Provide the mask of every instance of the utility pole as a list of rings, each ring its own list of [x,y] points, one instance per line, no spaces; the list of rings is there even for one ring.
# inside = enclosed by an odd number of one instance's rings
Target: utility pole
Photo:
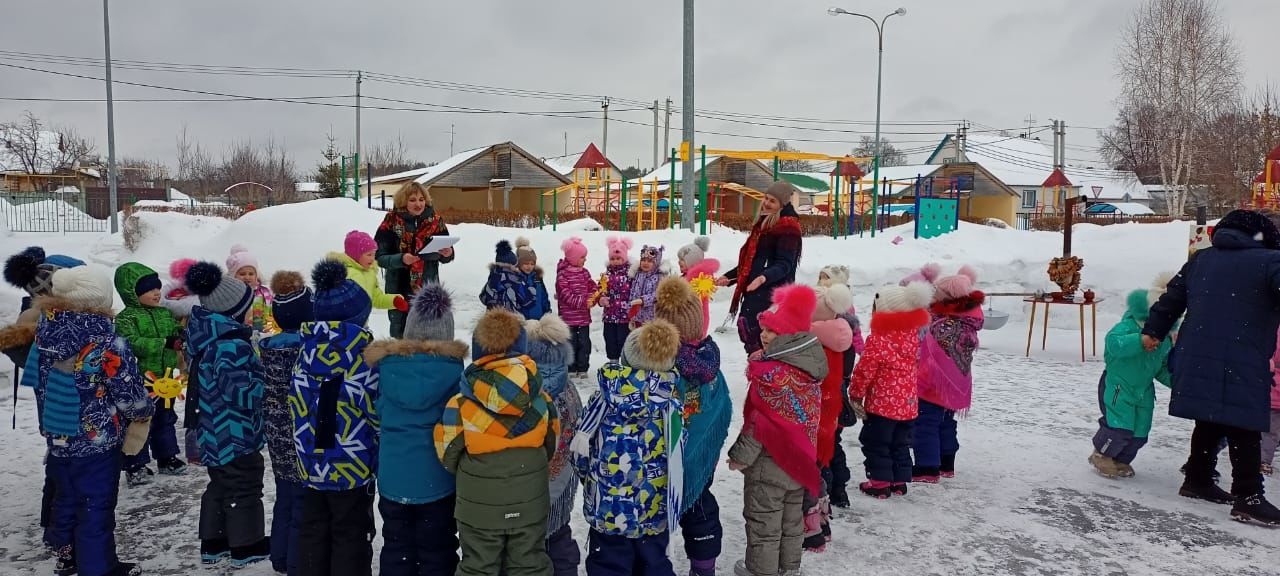
[[[608,150],[607,146],[608,142],[608,112],[610,100],[607,96],[602,100],[603,118],[602,153],[608,159]]]
[[[956,160],[958,162],[967,162],[967,122],[965,122],[958,128],[957,135],[957,144],[958,152]]]
[[[1067,157],[1066,146],[1066,125],[1065,120],[1058,120],[1059,128],[1059,146],[1061,151],[1060,154],[1060,167],[1065,170]]]
[[[113,235],[119,231],[118,210],[118,179],[115,152],[114,121],[110,34],[108,0],[103,0],[104,48],[107,121],[108,143],[108,164],[109,210],[110,230]]]
[[[659,145],[659,101],[655,100],[653,104],[653,161],[653,165],[655,170],[661,165],[660,161],[661,155]]]
[[[356,104],[355,111],[355,166],[353,171],[354,177],[354,187],[355,197],[358,199],[360,195],[359,190],[360,184],[359,169],[361,154],[361,95],[362,71],[357,71],[355,99]]]
[[[670,125],[672,112],[671,110],[672,100],[668,97],[665,102],[666,108],[665,107],[664,135],[662,152],[670,151]]]
[[[680,189],[681,193],[681,222],[687,230],[694,231],[694,204],[696,180],[694,174],[695,132],[695,101],[694,97],[695,81],[694,50],[695,45],[694,0],[683,0],[683,103],[682,112],[684,144],[688,146],[682,169]]]
[[[451,123],[450,137],[451,135],[450,142],[450,155],[451,157],[455,154],[454,149],[455,136],[456,134],[455,129],[455,125]]]
[[[566,157],[568,156],[567,147],[567,132],[566,130],[563,134],[564,138],[564,156]]]

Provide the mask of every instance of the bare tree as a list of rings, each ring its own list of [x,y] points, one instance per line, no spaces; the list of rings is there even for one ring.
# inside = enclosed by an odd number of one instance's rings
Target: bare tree
[[[159,188],[165,185],[165,182],[171,179],[169,168],[162,162],[158,160],[128,157],[124,157],[117,161],[118,179],[120,187],[138,187]]]
[[[1117,58],[1118,67],[1123,83],[1121,108],[1135,109],[1148,105],[1155,117],[1151,135],[1156,146],[1160,178],[1166,192],[1165,199],[1170,215],[1184,214],[1189,189],[1192,163],[1196,153],[1195,131],[1216,114],[1224,104],[1232,102],[1239,90],[1239,54],[1230,34],[1223,25],[1215,0],[1145,0],[1126,27]]]
[[[30,111],[26,111],[20,120],[0,124],[0,144],[19,165],[14,167],[30,174],[47,174],[70,170],[93,163],[95,147],[92,142],[80,136],[75,129],[67,127],[46,129],[44,123]]]
[[[363,172],[365,166],[371,166],[371,175],[375,177],[425,167],[427,164],[411,159],[402,135],[398,134],[395,140],[379,143],[366,150],[366,157],[361,159]]]
[[[798,160],[784,159],[779,161],[779,170],[786,172],[811,172],[815,170],[814,166],[809,162],[805,160]],[[789,145],[785,140],[780,140],[769,150],[776,152],[794,152],[798,150]]]
[[[1159,155],[1155,131],[1156,113],[1150,106],[1125,106],[1118,114],[1115,123],[1108,129],[1100,133],[1101,155],[1113,169],[1134,171],[1140,180],[1147,183],[1154,183],[1160,180]]]
[[[907,160],[906,155],[891,142],[887,138],[881,137],[880,163],[881,167],[905,165]],[[853,155],[859,157],[873,158],[876,152],[875,137],[863,135],[860,139],[860,144],[851,151]],[[872,168],[872,161],[868,160],[858,165],[865,173],[870,173]]]

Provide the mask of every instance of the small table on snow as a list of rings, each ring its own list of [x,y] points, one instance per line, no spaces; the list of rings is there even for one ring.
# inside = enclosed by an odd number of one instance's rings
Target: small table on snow
[[[1085,308],[1089,307],[1091,311],[1092,335],[1092,355],[1096,357],[1097,353],[1097,304],[1103,301],[1103,298],[1097,298],[1089,302],[1068,300],[1049,300],[1030,298],[1026,298],[1022,301],[1031,304],[1031,315],[1029,323],[1025,356],[1030,357],[1031,346],[1036,318],[1036,309],[1040,304],[1044,304],[1044,313],[1042,333],[1042,351],[1047,348],[1047,332],[1051,305],[1077,306],[1079,312],[1081,361],[1085,362]]]

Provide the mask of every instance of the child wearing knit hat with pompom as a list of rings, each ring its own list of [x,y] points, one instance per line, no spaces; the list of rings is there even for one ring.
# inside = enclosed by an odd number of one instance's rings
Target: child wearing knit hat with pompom
[[[664,246],[642,246],[639,261],[631,266],[630,275],[630,324],[632,329],[640,326],[654,318],[654,305],[658,284],[667,274],[670,266],[663,260]]]
[[[822,345],[828,368],[828,372],[821,385],[821,405],[817,441],[817,459],[823,478],[823,490],[806,510],[806,550],[821,552],[830,538],[830,505],[835,473],[832,468],[844,467],[841,474],[848,475],[843,460],[835,462],[839,417],[844,407],[844,394],[842,390],[845,354],[852,346],[853,332],[848,322],[838,316],[838,311],[848,310],[852,305],[852,296],[847,287],[839,284],[815,288],[816,304],[812,319],[811,331]]]
[[[843,354],[841,382],[840,390],[843,404],[838,420],[830,469],[829,488],[832,506],[846,508],[850,506],[847,490],[848,483],[852,478],[841,436],[844,428],[856,426],[857,418],[848,399],[848,390],[857,358],[863,352],[865,344],[860,321],[851,300],[847,311],[837,311],[837,316],[848,324],[852,333],[851,345]],[[818,287],[842,286],[849,290],[849,295],[852,299],[849,268],[843,265],[827,265],[819,272]]]
[[[246,319],[246,323],[254,328],[255,336],[279,332],[271,315],[271,305],[274,296],[270,289],[262,280],[257,259],[250,253],[246,247],[237,244],[231,248],[231,252],[226,261],[227,270],[229,274],[240,280],[250,287],[254,297],[250,312]]]
[[[384,543],[379,560],[380,572],[387,575],[454,574],[458,563],[455,513],[455,478],[442,465],[430,439],[448,401],[457,394],[469,346],[456,339],[452,295],[437,283],[427,283],[414,297],[408,313],[402,338],[376,341],[366,349],[365,359],[378,375],[379,396],[375,406],[380,420],[378,468],[379,511],[382,519]]]
[[[542,269],[537,264],[537,256],[528,239],[524,237],[516,237],[516,258],[522,281],[527,290],[533,295],[529,304],[519,312],[528,320],[537,320],[552,313],[549,294],[543,278],[544,274]]]
[[[682,403],[677,388],[678,374],[674,365],[680,342],[679,331],[667,321],[655,320],[629,333],[619,363],[609,363],[599,370],[598,389],[590,398],[571,446],[573,463],[583,482],[584,498],[583,512],[591,529],[588,539],[587,574],[635,573],[661,575],[674,575],[667,549],[672,530],[678,525],[683,493],[682,450],[685,442]]]
[[[744,473],[744,514],[747,530],[746,558],[735,565],[735,574],[767,575],[799,572],[803,552],[805,494],[818,495],[822,482],[818,467],[816,446],[821,405],[821,383],[828,373],[828,365],[821,343],[810,331],[817,300],[814,290],[801,284],[776,288],[771,295],[772,306],[758,316],[763,348],[750,356],[747,373],[749,389],[744,411],[743,429],[729,452],[729,468]]]
[[[163,284],[161,290],[162,299],[161,304],[167,309],[185,326],[187,319],[190,315],[191,309],[199,303],[198,296],[187,289],[185,279],[186,272],[197,260],[186,258],[173,260],[168,267],[168,278]]]
[[[255,297],[249,285],[208,262],[191,264],[185,275],[186,287],[199,297],[200,304],[193,309],[188,323],[185,352],[191,363],[184,426],[197,431],[199,455],[211,479],[201,499],[199,526],[202,564],[217,564],[229,558],[234,566],[242,566],[269,558],[269,540],[265,534],[262,494],[265,465],[260,451],[264,444],[263,398],[265,387],[263,368],[252,341],[253,329],[245,324]]]
[[[571,237],[562,242],[561,246],[564,256],[557,265],[556,293],[557,305],[561,317],[570,328],[574,356],[569,369],[572,378],[584,379],[590,367],[591,339],[590,341],[591,307],[595,304],[603,304],[597,295],[598,285],[584,266],[588,250],[581,238]]]
[[[518,267],[518,257],[507,240],[501,240],[496,245],[494,262],[489,265],[489,275],[479,295],[481,302],[487,309],[500,308],[521,314],[534,303],[536,295],[524,281],[524,277]]]
[[[868,480],[859,486],[863,494],[882,499],[907,493],[907,485],[912,479],[912,461],[911,457],[912,425],[917,416],[917,384],[920,347],[920,330],[929,324],[930,318],[927,309],[935,291],[929,282],[910,282],[904,286],[886,286],[876,294],[872,310],[871,333],[867,340],[865,352],[854,371],[849,396],[856,411],[865,413],[863,428],[859,436],[864,455]]]
[[[978,334],[985,322],[981,307],[985,299],[983,292],[974,289],[977,273],[966,264],[954,275],[939,278],[935,283],[935,295],[930,310],[932,317],[929,330],[922,345],[919,381],[919,412],[914,431],[913,450],[914,455],[913,482],[936,483],[941,478],[954,478],[955,458],[959,448],[955,413],[965,411],[970,407],[973,385],[971,370],[973,354],[979,343]]]
[[[366,291],[347,277],[344,265],[332,260],[324,260],[315,265],[311,275],[315,290],[314,321],[301,324],[301,352],[296,366],[291,399],[296,456],[304,488],[303,521],[298,537],[298,567],[301,574],[369,575],[372,566],[373,496],[370,485],[377,467],[379,418],[374,406],[379,397],[379,375],[365,362],[364,351],[374,338],[365,327],[372,309],[372,301]]]
[[[631,300],[630,251],[633,245],[632,240],[626,237],[611,236],[605,240],[608,251],[608,260],[603,282],[606,286],[598,302],[603,309],[604,337],[606,347],[606,356],[609,361],[617,361],[630,330],[628,315]]]
[[[404,296],[385,293],[379,283],[379,278],[382,273],[376,258],[377,245],[373,237],[363,231],[353,230],[348,232],[344,240],[344,248],[342,252],[331,252],[327,255],[328,259],[339,261],[345,266],[348,278],[364,289],[372,301],[374,309],[387,310],[396,310],[400,312],[407,312],[409,305]]]

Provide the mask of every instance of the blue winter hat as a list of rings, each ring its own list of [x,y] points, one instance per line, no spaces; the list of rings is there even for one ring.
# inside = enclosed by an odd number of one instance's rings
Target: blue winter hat
[[[345,266],[336,260],[323,260],[316,265],[312,272],[312,280],[315,287],[314,314],[315,320],[320,322],[337,321],[354,324],[362,327],[366,325],[372,309],[372,300],[361,286],[348,278]]]
[[[496,251],[495,262],[506,264],[513,266],[517,265],[517,257],[509,242],[505,240],[500,240],[496,246]]]

